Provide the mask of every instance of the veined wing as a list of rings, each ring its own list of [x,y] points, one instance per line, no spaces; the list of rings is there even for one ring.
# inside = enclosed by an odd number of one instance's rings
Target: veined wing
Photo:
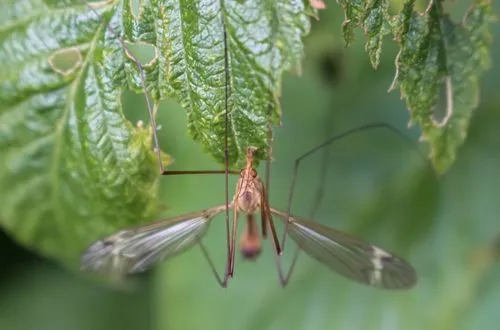
[[[298,245],[304,251],[310,256],[336,272],[350,279],[369,285],[386,289],[409,289],[417,283],[417,276],[413,267],[404,260],[392,254],[377,246],[365,242],[339,231],[320,224],[290,216],[288,227],[288,234]],[[271,208],[271,212],[279,217],[284,221],[286,213]]]
[[[88,247],[81,257],[81,270],[121,276],[127,274],[145,271],[158,262],[174,256],[194,246],[205,235],[210,223],[211,219],[225,209],[227,205],[222,205],[203,211],[184,215],[136,228],[122,230],[101,240],[97,241]]]

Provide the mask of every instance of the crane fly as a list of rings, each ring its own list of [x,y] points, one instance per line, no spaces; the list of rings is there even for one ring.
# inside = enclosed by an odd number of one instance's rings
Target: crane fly
[[[143,226],[121,230],[90,245],[83,253],[81,259],[81,270],[107,274],[122,275],[139,273],[148,270],[161,261],[169,259],[197,245],[199,246],[219,284],[225,288],[229,280],[234,274],[238,217],[243,213],[246,217],[246,225],[239,242],[239,249],[243,259],[256,260],[261,253],[262,239],[267,238],[269,229],[280,282],[283,287],[287,285],[295,265],[300,250],[307,254],[332,270],[352,280],[365,284],[386,289],[408,289],[415,285],[417,279],[415,270],[407,262],[377,246],[362,241],[347,234],[318,223],[291,215],[290,211],[298,165],[302,159],[341,138],[357,131],[380,127],[386,127],[402,135],[399,131],[384,123],[379,123],[361,126],[332,138],[301,156],[296,161],[287,211],[285,212],[271,208],[268,202],[269,184],[264,185],[253,165],[256,148],[247,147],[246,166],[240,171],[229,170],[227,153],[228,147],[227,137],[228,127],[228,100],[230,92],[227,45],[227,34],[223,21],[224,60],[225,76],[225,138],[226,162],[225,170],[193,171],[170,171],[163,168],[156,129],[155,114],[147,88],[144,68],[135,55],[127,49],[124,42],[111,26],[106,25],[108,31],[116,36],[128,58],[134,62],[138,69],[147,104],[150,121],[153,131],[153,138],[161,175],[190,174],[225,174],[226,182],[226,203],[201,211],[182,215]],[[215,217],[224,212],[226,221],[227,259],[223,277],[218,273],[202,241]],[[285,240],[288,235],[298,244],[292,262],[287,272],[283,271],[281,260],[285,244]],[[228,174],[239,174],[233,199],[229,203],[228,186]],[[273,216],[285,224],[281,242],[278,238]],[[99,16],[94,7],[98,8],[102,3],[87,3],[89,9]],[[233,210],[231,227],[229,219],[229,210]],[[257,218],[260,212],[261,223],[259,232]],[[269,158],[266,171],[269,172]]]
[[[199,244],[220,284],[225,288],[229,277],[233,277],[236,246],[236,234],[238,216],[242,213],[246,215],[246,226],[239,242],[239,250],[244,259],[256,260],[261,251],[261,237],[267,237],[267,230],[270,229],[276,258],[279,262],[282,252],[275,227],[273,216],[283,221],[288,218],[287,232],[302,251],[334,271],[350,279],[369,285],[389,289],[409,289],[416,283],[416,273],[412,266],[402,259],[377,246],[362,241],[345,233],[315,222],[299,218],[282,211],[271,208],[267,202],[266,192],[263,184],[252,164],[255,148],[249,147],[247,153],[247,163],[240,173],[233,199],[227,207],[233,210],[233,221],[227,267],[223,278],[219,277],[201,241],[215,216],[226,210],[226,203],[200,212],[190,213],[140,227],[122,230],[91,245],[84,253],[81,260],[83,269],[98,272],[117,271],[123,274],[131,274],[141,272],[149,269],[159,262],[168,259]],[[284,287],[288,283],[281,268],[281,264],[277,262],[281,283]],[[259,233],[255,217],[260,213],[261,218],[261,230]]]

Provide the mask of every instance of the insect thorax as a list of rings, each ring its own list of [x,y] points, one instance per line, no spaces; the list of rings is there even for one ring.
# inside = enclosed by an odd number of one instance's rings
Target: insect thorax
[[[242,176],[238,181],[236,188],[235,202],[239,210],[244,213],[249,214],[253,214],[260,209],[261,201],[261,187],[262,185],[258,177],[248,179]]]

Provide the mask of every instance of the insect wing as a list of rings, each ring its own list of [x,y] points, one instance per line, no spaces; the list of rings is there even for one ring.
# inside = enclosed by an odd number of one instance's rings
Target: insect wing
[[[205,235],[212,218],[226,208],[224,205],[206,211],[189,214],[129,230],[122,230],[104,239],[91,244],[81,257],[81,266],[82,270],[108,274],[123,275],[145,271],[157,263],[181,253],[195,245]]]
[[[334,271],[350,279],[369,285],[386,289],[408,289],[416,285],[417,277],[414,268],[402,259],[387,252],[381,248],[362,241],[339,231],[317,223],[289,216],[288,233],[301,249],[309,255]],[[271,211],[284,220],[287,214],[276,210]]]

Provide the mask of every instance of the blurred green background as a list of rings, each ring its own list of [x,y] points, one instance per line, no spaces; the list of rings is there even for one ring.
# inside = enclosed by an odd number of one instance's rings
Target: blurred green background
[[[500,159],[500,97],[497,91],[500,71],[497,64],[500,53],[498,43],[494,42],[492,51],[493,67],[483,79],[481,103],[472,121],[468,138],[451,170],[438,179],[423,156],[427,151],[423,143],[418,153],[388,130],[374,130],[346,138],[322,153],[308,159],[300,169],[292,213],[306,217],[311,214],[318,189],[324,188],[323,200],[315,214],[315,220],[354,234],[402,256],[414,265],[420,275],[417,287],[407,292],[388,292],[367,287],[346,280],[301,254],[292,280],[285,290],[279,284],[269,242],[265,242],[263,254],[256,262],[244,262],[238,255],[234,278],[226,290],[218,287],[198,247],[135,279],[131,286],[119,287],[93,281],[23,249],[2,232],[0,238],[0,329],[76,329],[361,329],[497,329],[500,321],[500,269],[494,258],[494,241],[500,233],[500,215],[498,166]],[[418,128],[407,129],[408,113],[397,91],[387,94],[394,72],[394,59],[398,49],[387,38],[380,68],[375,71],[370,66],[361,35],[352,47],[345,49],[339,32],[343,14],[335,1],[327,1],[328,10],[320,13],[321,20],[313,22],[313,30],[306,40],[306,55],[302,77],[285,75],[282,94],[283,126],[275,130],[270,198],[272,206],[283,210],[292,176],[293,161],[301,154],[329,137],[356,126],[379,121],[387,122],[403,131],[416,142],[419,136]],[[161,196],[168,209],[164,216],[204,209],[224,202],[224,178],[215,176],[162,177]],[[220,168],[186,134],[185,113],[174,102],[163,102],[158,118],[162,148],[176,160],[170,169],[211,169]],[[222,273],[225,257],[224,222],[221,216],[211,226],[205,242]],[[123,96],[130,121],[147,120],[144,98],[139,95],[128,94]],[[500,28],[495,24],[494,39],[500,35]],[[327,167],[326,177],[320,175],[324,163]],[[232,192],[235,181],[233,177],[230,188]],[[264,175],[264,166],[258,170]]]

